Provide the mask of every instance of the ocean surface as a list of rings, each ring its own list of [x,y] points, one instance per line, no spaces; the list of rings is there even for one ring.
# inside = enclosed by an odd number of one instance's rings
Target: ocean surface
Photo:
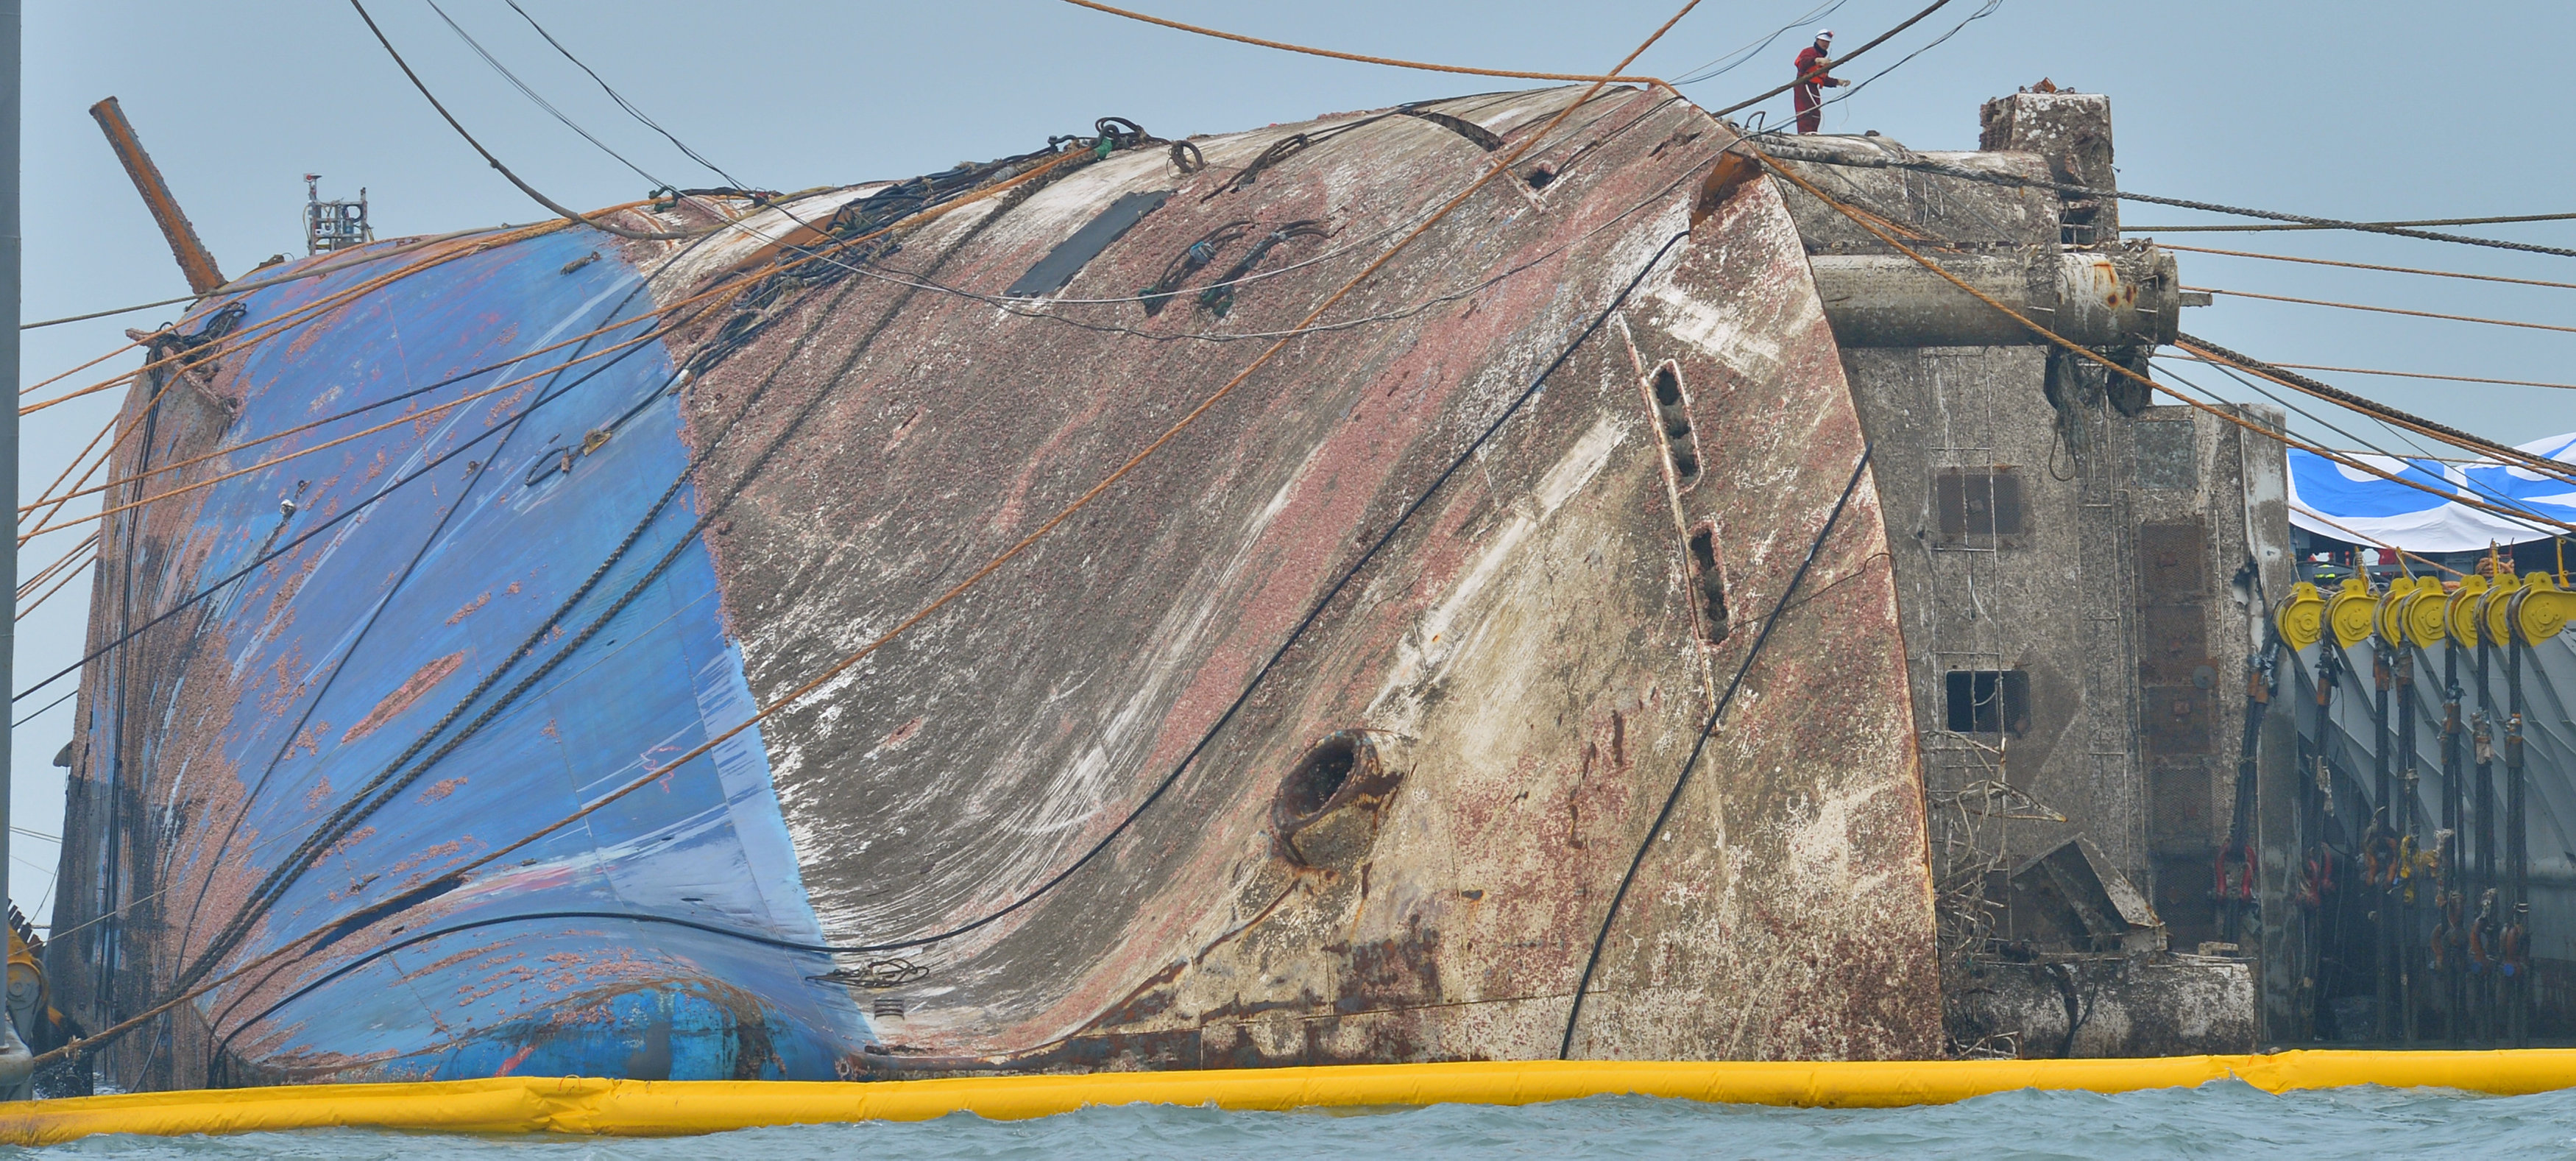
[[[614,1159],[842,1161],[852,1157],[1013,1159],[1118,1157],[1212,1159],[1400,1156],[1408,1161],[1458,1157],[1975,1158],[1984,1161],[2047,1158],[2256,1158],[2390,1156],[2576,1157],[2576,1091],[2504,1099],[2440,1091],[2363,1088],[2274,1096],[2234,1081],[2199,1088],[2121,1094],[2016,1092],[1934,1107],[1887,1110],[1811,1110],[1715,1105],[1637,1097],[1607,1097],[1515,1108],[1446,1105],[1404,1111],[1260,1113],[1140,1106],[1095,1109],[1034,1120],[1001,1123],[963,1115],[918,1124],[875,1123],[749,1130],[694,1138],[461,1137],[342,1130],[213,1138],[99,1137],[37,1150],[0,1151],[5,1156],[209,1159]]]

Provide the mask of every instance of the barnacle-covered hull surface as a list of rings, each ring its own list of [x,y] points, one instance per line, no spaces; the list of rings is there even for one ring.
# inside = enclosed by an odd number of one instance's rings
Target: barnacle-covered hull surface
[[[908,185],[660,207],[658,229],[739,224],[697,241],[627,243],[581,228],[371,248],[372,263],[208,303],[179,334],[238,300],[245,330],[384,274],[415,271],[136,388],[120,476],[170,464],[125,499],[213,481],[108,520],[91,645],[124,640],[84,674],[50,974],[59,1006],[93,1030],[224,979],[100,1056],[124,1086],[580,1073],[652,1078],[904,1075],[949,1068],[1172,1067],[1555,1056],[1606,922],[1570,1052],[1599,1058],[1925,1057],[1944,1047],[1921,771],[1879,494],[1862,470],[1863,427],[1795,225],[1772,182],[1705,185],[1728,130],[1691,106],[1623,87],[1600,93],[1222,396],[1255,356],[1576,98],[1576,89],[1485,96],[1192,141],[1183,149],[1129,134],[999,193],[1032,159]],[[800,688],[1043,529],[1028,549],[810,693]],[[1761,649],[1668,820],[1648,830],[1757,640]],[[777,711],[576,822],[560,821],[783,701]],[[952,210],[843,247],[899,211],[934,202]],[[1134,469],[1058,525],[1055,514],[1147,450]],[[665,317],[538,354],[607,322]]]

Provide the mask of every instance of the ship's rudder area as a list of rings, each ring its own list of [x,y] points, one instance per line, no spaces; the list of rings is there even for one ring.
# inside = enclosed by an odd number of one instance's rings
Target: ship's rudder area
[[[1939,1051],[1939,999],[1921,805],[1876,494],[1837,501],[1862,463],[1861,429],[1791,221],[1768,185],[1749,187],[1673,249],[1612,318],[1599,313],[1677,231],[1725,132],[1696,111],[1613,89],[1530,155],[1553,180],[1491,184],[1347,300],[1355,324],[1304,335],[1051,537],[763,731],[809,891],[835,940],[876,944],[970,930],[897,951],[922,977],[861,994],[884,1041],[860,1062],[877,1071],[1219,1066],[1556,1056],[1687,1057],[1915,1057]],[[939,593],[1097,481],[1241,368],[1263,344],[1192,336],[1279,333],[1380,251],[1379,239],[1475,177],[1487,148],[1434,118],[1377,115],[1196,140],[1206,171],[1116,154],[1028,197],[905,240],[914,287],[851,280],[694,388],[696,430],[714,433],[771,367],[780,410],[822,399],[715,531],[717,563],[755,694],[767,700]],[[1002,291],[1134,192],[1170,191],[1049,297],[1014,305],[922,291],[925,283]],[[1443,101],[1434,107],[1516,144],[1571,99],[1566,90]],[[1708,717],[1777,609],[1777,623],[1666,827],[1647,834]],[[1469,443],[1595,320],[1602,325],[1473,455]],[[1183,287],[1155,312],[1127,297],[1179,272]],[[1597,937],[1603,950],[1571,1034],[1572,999]],[[1650,840],[1635,883],[1613,916],[1612,893]],[[1232,276],[1252,240],[1277,237],[1266,257]],[[1208,281],[1265,273],[1208,298]],[[1374,550],[1338,597],[1333,580]]]

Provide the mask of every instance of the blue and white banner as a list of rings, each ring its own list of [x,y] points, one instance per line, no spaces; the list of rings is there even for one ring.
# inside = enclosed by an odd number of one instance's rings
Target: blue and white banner
[[[2350,453],[2348,458],[2440,492],[2440,496],[2348,467],[2295,447],[2288,451],[2289,515],[2294,526],[2343,541],[2380,544],[2421,553],[2478,551],[2496,545],[2547,539],[2564,531],[2555,525],[2522,521],[2444,498],[2457,497],[2576,524],[2576,485],[2519,467],[2488,461],[2450,461]],[[2571,475],[2576,475],[2576,433],[2523,444],[2518,450],[2571,464]]]

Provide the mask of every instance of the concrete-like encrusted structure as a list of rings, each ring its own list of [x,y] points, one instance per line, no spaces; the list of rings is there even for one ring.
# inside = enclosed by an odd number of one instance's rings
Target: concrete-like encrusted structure
[[[665,228],[740,222],[700,243],[612,245],[570,234],[488,260],[439,294],[524,296],[537,323],[756,286],[537,423],[494,411],[475,422],[514,433],[333,553],[295,549],[216,613],[175,621],[87,678],[61,914],[88,931],[49,949],[77,1017],[95,1028],[164,990],[305,833],[461,694],[567,641],[563,682],[493,724],[345,830],[226,963],[335,922],[331,941],[182,1013],[169,1049],[117,1048],[121,1084],[439,1076],[500,1069],[763,1076],[1537,1057],[1811,1058],[2243,1050],[2255,1035],[2251,941],[2282,888],[2269,850],[2260,924],[2194,893],[2237,830],[2242,664],[2282,576],[2279,450],[2217,416],[2159,406],[1956,289],[1787,181],[1707,180],[1733,129],[1650,92],[1606,90],[1304,331],[1305,313],[1576,99],[1570,89],[1474,97],[1148,148],[1105,131],[1098,156],[779,279],[761,264],[882,209],[1028,172],[1026,161],[728,209],[689,199],[652,215]],[[1918,156],[1880,138],[1763,139],[1820,188],[1901,231],[2008,305],[2124,362],[2172,336],[2180,301],[2170,259],[2036,181],[2107,182],[2107,102],[2022,94],[1988,115],[1987,150]],[[268,473],[110,527],[101,641],[277,541],[280,514],[337,512],[389,464],[464,454],[465,423],[398,426],[350,447],[340,474]],[[404,365],[344,308],[316,336],[211,367],[202,410],[162,416],[156,463],[287,425],[352,368]],[[1280,337],[1285,348],[1031,549],[817,692],[649,789],[450,889],[439,876],[779,699],[952,587],[1164,435]],[[460,364],[515,342],[515,314],[431,299]],[[569,639],[552,602],[643,594]],[[1660,828],[1651,828],[1721,698],[1729,707]],[[353,650],[383,620],[395,647]]]
[[[1853,394],[1879,451],[1877,479],[1888,518],[1943,908],[1945,996],[1958,1050],[2115,1055],[2248,1050],[2257,1036],[2251,919],[2222,914],[2210,868],[2254,830],[2236,828],[2247,660],[2263,645],[2269,600],[2289,585],[2280,444],[2252,433],[2278,426],[2278,415],[2243,407],[2228,416],[2151,403],[2145,387],[2054,346],[1946,283],[1918,290],[1902,317],[1864,283],[1857,317],[1835,314]],[[2109,101],[2097,95],[2020,93],[1987,104],[1982,152],[1915,154],[1884,138],[1799,139],[1792,164],[1824,190],[1909,231],[1949,269],[2031,269],[1997,296],[2064,336],[2142,370],[2145,352],[2172,338],[2181,300],[2171,258],[2120,237],[2107,207],[2058,197],[2050,181],[2111,188]],[[1821,277],[1827,266],[1920,276],[1920,267],[1834,209],[1794,189],[1789,196],[1832,309],[1842,282]],[[2080,1036],[2096,1004],[2122,1013]],[[1986,185],[1955,173],[2020,179]]]

